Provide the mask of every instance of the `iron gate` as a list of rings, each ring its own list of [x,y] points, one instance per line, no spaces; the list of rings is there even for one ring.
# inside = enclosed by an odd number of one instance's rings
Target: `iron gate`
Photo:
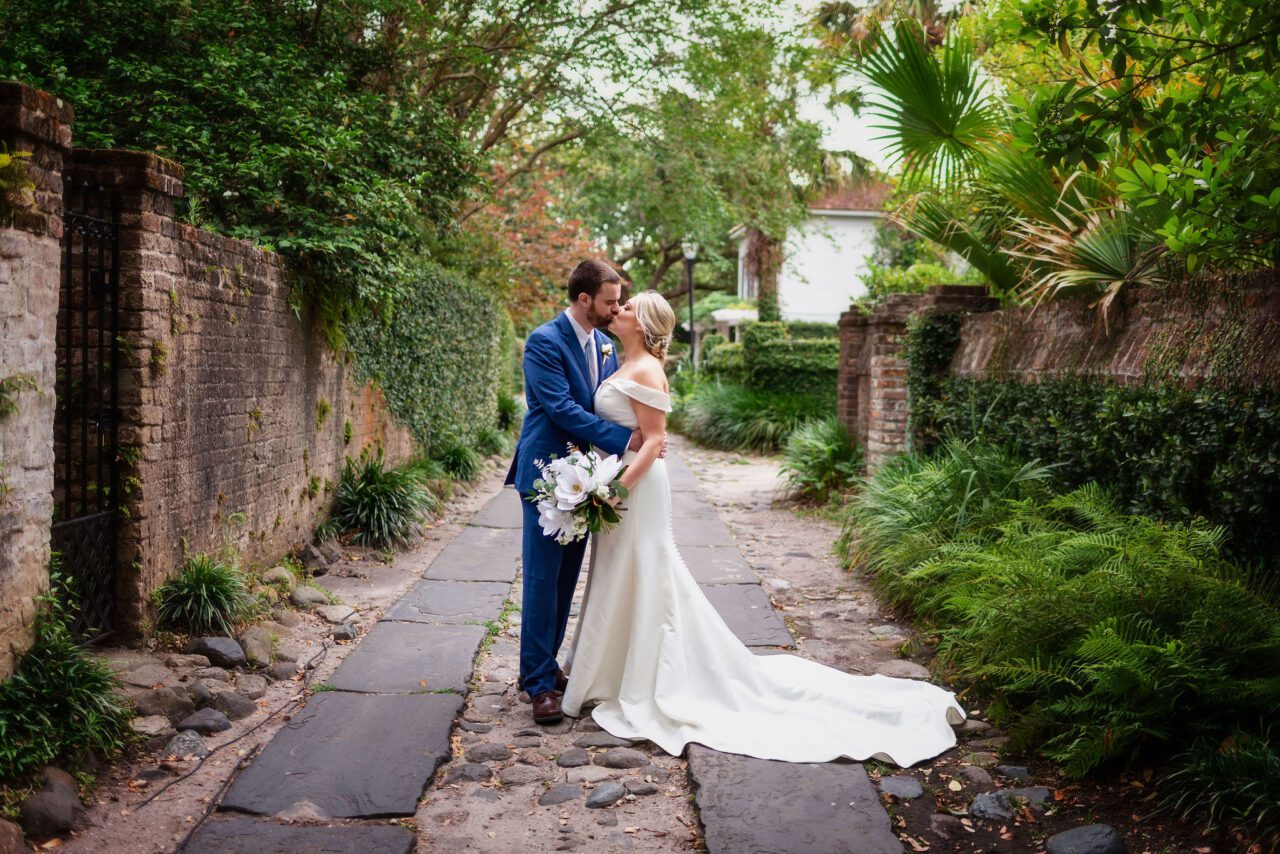
[[[118,466],[118,405],[119,331],[118,272],[119,196],[103,187],[68,180],[65,192],[62,279],[58,309],[55,429],[55,504],[51,546],[61,557],[61,572],[70,579],[76,600],[76,631],[89,639],[101,637],[114,629],[117,510],[120,488]]]

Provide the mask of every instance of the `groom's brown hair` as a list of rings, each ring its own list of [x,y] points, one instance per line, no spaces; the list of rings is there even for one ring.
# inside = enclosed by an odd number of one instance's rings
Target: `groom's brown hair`
[[[571,303],[576,301],[579,295],[586,294],[594,298],[604,283],[622,282],[621,277],[611,265],[600,259],[588,259],[578,264],[571,273],[568,283],[568,294]]]

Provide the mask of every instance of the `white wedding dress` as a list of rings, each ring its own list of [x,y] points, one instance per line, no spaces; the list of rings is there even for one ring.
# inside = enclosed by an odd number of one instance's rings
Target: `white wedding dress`
[[[677,550],[671,526],[671,500],[665,461],[659,459],[629,493],[620,525],[597,538],[577,630],[565,666],[569,679],[561,706],[572,717],[594,702],[593,719],[607,731],[623,739],[649,739],[674,756],[692,741],[723,752],[794,762],[822,762],[844,757],[859,761],[872,757],[904,767],[937,755],[956,744],[951,725],[965,718],[952,693],[926,682],[880,676],[855,676],[788,654],[755,655],[737,639],[699,588]],[[597,390],[594,412],[605,419],[637,429],[630,399],[670,412],[669,395],[626,379],[609,378]]]

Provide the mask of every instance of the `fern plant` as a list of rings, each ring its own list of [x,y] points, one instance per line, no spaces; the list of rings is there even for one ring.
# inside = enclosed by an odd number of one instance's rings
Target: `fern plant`
[[[845,426],[836,417],[806,422],[789,436],[784,447],[782,472],[786,474],[789,486],[801,496],[813,499],[825,499],[832,494],[847,490],[857,478],[862,465],[861,449],[852,441]]]
[[[230,635],[236,623],[243,619],[253,608],[254,600],[247,589],[243,575],[232,566],[207,554],[196,554],[187,558],[181,571],[159,587],[153,595],[157,613],[161,622],[197,634],[220,633]]]

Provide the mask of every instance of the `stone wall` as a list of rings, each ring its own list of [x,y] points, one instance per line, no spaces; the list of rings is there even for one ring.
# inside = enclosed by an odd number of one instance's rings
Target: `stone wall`
[[[16,659],[29,647],[36,597],[47,589],[54,466],[53,433],[55,360],[55,336],[59,283],[63,160],[70,147],[71,110],[48,94],[13,84],[0,84],[0,139],[8,150],[32,152],[27,173],[35,188],[32,198],[20,199],[10,227],[0,228],[0,679],[11,675]]]
[[[408,432],[392,424],[380,392],[353,383],[350,366],[328,346],[320,324],[304,310],[299,318],[291,306],[289,282],[281,258],[245,242],[225,238],[175,221],[175,203],[183,192],[181,167],[149,153],[75,150],[68,178],[117,187],[121,192],[120,274],[121,328],[127,344],[120,383],[121,441],[126,513],[120,527],[117,584],[120,628],[129,635],[146,620],[149,593],[180,567],[184,553],[213,552],[229,545],[246,561],[269,562],[308,540],[329,505],[345,459],[373,446],[382,447],[391,465],[406,460],[414,450]]]

